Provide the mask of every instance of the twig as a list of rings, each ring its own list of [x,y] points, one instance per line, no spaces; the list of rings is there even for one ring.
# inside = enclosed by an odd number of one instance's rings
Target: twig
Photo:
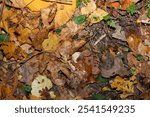
[[[105,34],[100,37],[99,38],[94,44],[94,46],[98,44],[105,36],[106,38],[106,34]]]
[[[72,1],[67,1],[69,2],[64,1],[60,1],[54,0],[56,1],[52,0],[43,0],[41,1],[50,2],[55,2],[59,4],[61,4],[72,5]]]

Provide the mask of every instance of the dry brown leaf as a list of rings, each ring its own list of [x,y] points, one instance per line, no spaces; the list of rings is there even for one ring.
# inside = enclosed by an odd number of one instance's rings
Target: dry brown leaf
[[[81,14],[84,15],[88,15],[96,10],[96,4],[94,0],[90,0],[90,2],[89,2],[84,6],[81,8]]]
[[[17,60],[22,60],[26,58],[26,56],[27,56],[22,48],[17,46],[14,42],[2,42],[1,44],[0,42],[1,47],[0,45],[0,50],[3,50],[4,54],[7,59],[12,59],[10,58]]]
[[[23,8],[25,5],[24,0],[9,0],[11,1],[13,6],[19,8]]]
[[[132,50],[135,55],[141,53],[139,54],[150,56],[150,47],[146,45],[143,44],[142,39],[138,38],[136,35],[132,34],[128,37],[127,41],[129,45],[129,46]]]
[[[140,0],[124,0],[118,1],[112,0],[114,1],[110,0],[107,5],[110,7],[113,7],[119,9],[125,10],[134,2],[136,3]]]
[[[56,4],[53,4],[49,6],[49,7],[41,9],[41,17],[43,25],[43,28],[54,28],[54,22],[53,21],[55,17],[56,13]]]

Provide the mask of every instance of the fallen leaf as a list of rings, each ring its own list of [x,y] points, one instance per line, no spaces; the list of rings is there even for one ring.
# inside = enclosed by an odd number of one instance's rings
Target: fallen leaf
[[[111,76],[118,75],[122,76],[129,75],[130,74],[128,70],[126,69],[128,68],[125,68],[123,63],[122,60],[117,57],[113,57],[112,55],[107,53],[104,57],[103,55],[101,66],[102,66],[101,69],[101,73],[103,77],[110,78]]]
[[[57,35],[55,33],[51,32],[48,34],[48,39],[45,39],[42,44],[43,49],[47,51],[55,51],[56,50],[59,43],[59,39]]]
[[[134,84],[136,84],[136,80],[135,76],[132,77],[128,80],[124,78],[117,76],[116,76],[114,80],[112,80],[114,81],[110,83],[112,89],[113,88],[117,88],[115,89],[124,93],[120,95],[121,98],[125,98],[131,95],[133,95],[134,91]]]
[[[41,0],[23,0],[26,7],[27,7],[31,10],[34,11],[39,11],[43,8],[45,8],[49,6],[50,4],[50,2],[48,2]]]
[[[19,8],[23,8],[25,5],[24,0],[9,0],[11,1],[13,6]]]
[[[67,20],[68,22],[71,17],[72,19],[72,15],[73,16],[76,9],[76,0],[72,0],[71,3],[71,5],[63,4],[57,4],[57,11],[55,17],[55,29],[61,26],[67,22]]]
[[[140,0],[126,0],[116,1],[112,1],[110,0],[110,2],[108,2],[108,5],[109,7],[113,7],[119,9],[126,10],[133,2],[136,3]]]
[[[26,54],[22,48],[18,46],[13,42],[2,42],[1,44],[0,42],[1,47],[0,45],[0,50],[3,50],[3,52],[6,58],[9,59],[21,60],[25,59],[27,55]]]
[[[43,25],[43,28],[49,28],[47,29],[54,27],[55,23],[54,25],[54,21],[53,23],[56,13],[57,8],[56,10],[56,4],[53,4],[51,5],[50,6],[46,8],[42,8],[41,11],[41,17]]]
[[[48,90],[52,88],[53,85],[52,84],[51,80],[46,77],[47,76],[38,75],[33,81],[31,86],[32,88],[31,93],[33,96],[40,97],[41,96],[39,91],[41,91],[43,89],[47,88]]]
[[[89,17],[90,23],[91,26],[92,24],[100,22],[102,19],[103,21],[103,17],[109,14],[105,11],[101,9],[98,8],[92,12]]]
[[[120,39],[122,41],[127,41],[126,38],[125,33],[122,29],[120,25],[119,27],[118,23],[116,27],[115,33],[112,34],[112,38],[113,37],[117,39]]]

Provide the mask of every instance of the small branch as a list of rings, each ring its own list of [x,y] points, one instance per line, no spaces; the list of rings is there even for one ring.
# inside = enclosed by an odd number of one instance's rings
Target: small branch
[[[94,46],[98,44],[105,36],[106,38],[106,34],[105,34],[100,37],[99,38],[94,44]]]
[[[52,0],[43,0],[41,1],[50,2],[55,2],[59,4],[61,4],[72,5],[72,1],[66,1],[68,2],[64,1],[60,1],[54,0],[56,1]]]

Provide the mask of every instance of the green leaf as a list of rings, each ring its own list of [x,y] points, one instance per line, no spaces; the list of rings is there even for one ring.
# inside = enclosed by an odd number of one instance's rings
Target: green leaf
[[[12,8],[10,6],[6,6],[7,10],[10,10]]]
[[[93,18],[96,22],[99,18],[98,16],[93,16]]]
[[[64,24],[60,27],[65,28],[68,26],[65,24]]]
[[[140,54],[137,54],[136,57],[137,60],[140,61],[144,59],[144,56]]]
[[[150,8],[148,8],[147,17],[150,18]]]
[[[96,79],[96,80],[102,82],[100,83],[105,83],[109,81],[110,80],[101,76],[98,76]]]
[[[7,10],[10,10],[11,8],[11,6],[6,6]],[[11,3],[11,1],[9,0],[5,0],[9,3]]]
[[[11,1],[9,0],[6,1],[9,3],[11,3]]]
[[[106,100],[106,96],[101,94],[96,94],[92,96],[92,99],[95,100]]]
[[[119,51],[116,55],[122,60],[124,61],[125,60],[125,56],[121,53]]]
[[[56,29],[55,31],[58,35],[61,31],[61,29]]]
[[[85,21],[86,23],[87,17],[86,15],[82,15],[74,17],[74,22],[79,25],[79,24],[83,24]]]
[[[108,21],[110,19],[110,15],[109,14],[105,16],[102,18],[106,21]]]
[[[76,0],[76,8],[78,8],[80,6],[81,2],[80,0]]]
[[[92,1],[88,0],[83,0],[84,3],[87,4]]]
[[[8,34],[0,34],[0,42],[8,42],[9,40],[9,38]]]
[[[25,93],[30,93],[32,89],[31,86],[27,85],[25,85],[21,87],[21,91]]]
[[[128,13],[131,13],[129,14],[134,15],[137,11],[136,10],[136,6],[134,2],[126,9]]]
[[[133,75],[137,74],[136,73],[136,68],[135,67],[131,67],[130,71],[132,74]]]
[[[116,25],[114,21],[112,20],[108,21],[107,20],[107,25],[113,28],[116,28]]]

